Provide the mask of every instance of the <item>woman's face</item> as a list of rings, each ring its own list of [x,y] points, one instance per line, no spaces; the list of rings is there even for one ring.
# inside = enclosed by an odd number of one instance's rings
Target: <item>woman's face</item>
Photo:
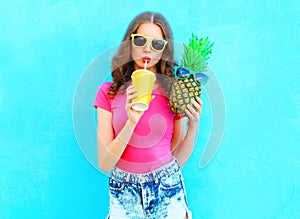
[[[147,69],[153,72],[156,72],[156,65],[159,61],[163,53],[163,51],[156,51],[151,48],[151,43],[149,40],[144,47],[135,47],[133,44],[132,47],[131,54],[134,61],[134,63],[135,69],[139,69],[144,68],[144,65],[143,58],[149,58],[152,60],[149,62],[147,62]],[[161,27],[153,23],[142,23],[138,28],[136,32],[136,34],[140,34],[146,37],[154,38],[163,39],[163,33]]]

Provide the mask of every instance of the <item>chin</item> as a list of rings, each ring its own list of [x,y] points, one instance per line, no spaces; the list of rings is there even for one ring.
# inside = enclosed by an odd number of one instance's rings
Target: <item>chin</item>
[[[142,62],[137,62],[136,65],[138,69],[143,69],[144,67],[144,63]],[[151,68],[155,65],[152,64],[147,64],[147,69]]]

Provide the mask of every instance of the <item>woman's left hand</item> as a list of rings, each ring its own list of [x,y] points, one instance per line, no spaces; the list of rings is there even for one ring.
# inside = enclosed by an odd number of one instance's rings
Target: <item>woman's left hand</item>
[[[202,105],[203,103],[200,97],[196,97],[196,101],[195,99],[192,99],[190,104],[187,105],[187,109],[185,111],[186,114],[189,119],[188,124],[189,127],[196,127],[196,129],[199,125],[200,116],[202,111]]]

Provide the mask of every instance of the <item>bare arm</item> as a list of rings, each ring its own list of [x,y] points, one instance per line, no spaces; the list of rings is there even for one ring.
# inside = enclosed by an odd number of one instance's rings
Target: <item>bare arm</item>
[[[193,108],[190,104],[188,107],[186,111],[186,112],[188,119],[188,129],[186,129],[186,126],[187,118],[183,118],[174,122],[174,131],[172,141],[172,150],[173,154],[179,162],[179,163],[181,167],[184,165],[191,155],[194,148],[195,141],[199,124],[200,117],[202,109],[202,103],[201,99],[197,96],[197,101],[192,100],[191,105],[192,103],[194,107]]]
[[[139,112],[132,109],[132,102],[131,104],[132,99],[136,97],[137,94],[135,89],[130,85],[127,89],[126,111],[128,115],[128,119],[124,126],[120,132],[115,138],[115,136],[112,124],[112,113],[100,108],[97,108],[98,124],[97,138],[98,142],[98,164],[101,170],[108,172],[113,168],[120,158],[124,151],[133,133],[135,127],[143,114],[143,112]]]

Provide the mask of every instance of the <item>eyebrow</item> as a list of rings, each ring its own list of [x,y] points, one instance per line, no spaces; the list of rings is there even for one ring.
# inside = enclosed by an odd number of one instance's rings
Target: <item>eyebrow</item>
[[[134,35],[139,35],[145,37],[145,38],[156,39],[161,40],[165,40],[164,37],[152,37],[141,34],[136,34]]]

